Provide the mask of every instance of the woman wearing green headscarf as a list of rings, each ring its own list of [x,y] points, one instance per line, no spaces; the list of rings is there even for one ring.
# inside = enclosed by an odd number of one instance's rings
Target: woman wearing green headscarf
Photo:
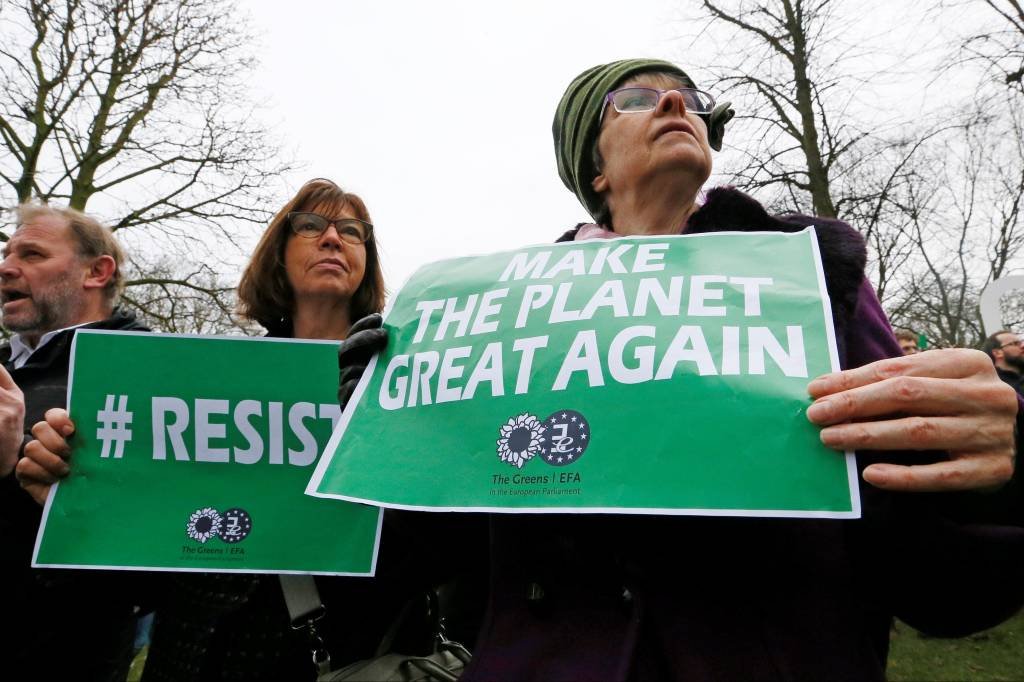
[[[614,515],[498,514],[491,517],[491,592],[485,622],[464,680],[552,680],[883,679],[892,615],[938,635],[957,635],[990,626],[1013,612],[1024,600],[1017,572],[1024,561],[1024,529],[1008,526],[955,524],[950,516],[971,503],[912,492],[987,489],[1003,484],[1013,471],[1014,425],[1020,406],[1012,390],[1004,390],[985,355],[969,350],[933,351],[904,359],[864,273],[865,247],[860,234],[840,221],[797,215],[771,216],[753,199],[729,187],[702,193],[732,111],[704,92],[676,65],[655,60],[627,60],[590,68],[571,82],[558,107],[553,128],[559,175],[595,220],[572,228],[559,241],[719,231],[795,231],[815,226],[833,312],[842,372],[811,381],[808,419],[822,426],[822,441],[838,450],[858,450],[863,518],[855,521]],[[640,428],[650,405],[622,405],[622,428]],[[744,423],[732,410],[725,418]]]
[[[553,129],[560,178],[596,220],[594,224],[580,224],[559,241],[647,234],[691,234],[715,231],[797,231],[814,224],[825,263],[828,287],[844,367],[856,367],[901,354],[882,311],[864,277],[865,247],[860,234],[841,221],[798,215],[770,216],[754,199],[729,187],[712,189],[699,201],[712,169],[712,149],[721,149],[725,125],[734,115],[728,104],[716,105],[712,95],[699,91],[686,73],[671,63],[654,60],[623,60],[585,70],[569,85],[556,111]],[[957,459],[925,467],[874,465],[864,472],[868,482],[882,488],[914,491],[982,488],[1002,484],[1012,472],[1014,395],[998,390],[997,377],[983,354],[968,350],[948,350],[813,381],[809,392],[819,400],[808,413],[812,421],[826,427],[822,438],[835,449],[926,449],[954,451]],[[853,430],[833,425],[852,420],[863,422],[895,412],[942,419],[870,421]],[[989,430],[1001,436],[983,443],[979,432]]]

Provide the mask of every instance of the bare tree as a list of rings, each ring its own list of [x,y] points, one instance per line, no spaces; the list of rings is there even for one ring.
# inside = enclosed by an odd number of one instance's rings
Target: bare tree
[[[234,283],[225,282],[222,276],[206,265],[200,264],[183,271],[171,261],[165,259],[155,264],[147,264],[143,276],[135,264],[129,266],[126,292],[122,297],[122,304],[139,312],[140,318],[152,328],[167,332],[228,335],[242,332],[257,333],[258,325],[239,319],[235,313],[236,301]]]
[[[974,346],[984,337],[977,309],[977,300],[985,286],[1021,263],[1020,255],[1024,246],[1024,221],[1020,218],[1024,196],[1024,115],[1013,107],[1013,96],[1004,94],[1005,113],[993,114],[988,105],[974,110],[962,125],[930,140],[928,147],[915,161],[907,180],[887,199],[904,219],[904,231],[912,248],[910,273],[886,301],[893,322],[926,331],[939,345]],[[1019,308],[1015,299],[1007,301],[1008,310]]]
[[[1024,14],[1020,0],[945,0],[930,11],[933,18],[944,12],[951,20],[950,43],[954,46],[938,70],[940,83],[967,83],[953,87],[963,101],[974,99],[975,104],[960,119],[956,133],[937,140],[922,167],[920,187],[931,184],[934,199],[906,213],[917,221],[919,208],[927,220],[913,231],[914,266],[901,291],[887,302],[893,319],[924,329],[942,345],[976,345],[984,335],[976,303],[981,292],[990,282],[1021,268],[1024,243],[1021,205],[1024,200],[1024,120],[1021,113],[1024,66]],[[1024,297],[1017,291],[1002,298],[1004,325],[1013,327],[1024,323]]]
[[[1020,107],[1010,92],[998,97],[990,91],[973,98],[980,105],[954,108],[945,101],[940,112],[901,112],[897,103],[883,100],[887,80],[900,74],[885,66],[862,22],[849,14],[850,6],[833,0],[701,0],[705,19],[694,45],[729,44],[730,50],[703,50],[720,56],[712,69],[724,99],[737,99],[745,137],[730,136],[734,160],[730,181],[746,189],[767,191],[767,202],[774,210],[807,212],[846,220],[862,231],[868,241],[871,273],[879,296],[895,323],[925,331],[940,345],[973,345],[981,333],[975,302],[984,285],[1017,263],[1024,243],[1020,218],[1024,163]],[[969,0],[988,7],[1017,5],[1016,0]],[[1007,36],[1020,25],[1010,21],[1011,30],[986,34]],[[978,44],[978,39],[964,38],[963,45]],[[959,68],[981,62],[965,60]],[[1020,15],[1001,12],[1006,20]]]
[[[836,217],[843,208],[836,191],[836,177],[848,152],[864,136],[841,115],[846,106],[840,86],[844,74],[840,67],[845,55],[841,21],[834,15],[835,0],[701,0],[707,19],[703,36],[719,28],[727,34],[732,48],[728,53],[729,61],[712,66],[719,88],[732,97],[740,97],[745,105],[738,114],[748,125],[750,144],[738,150],[744,158],[735,171],[734,182],[749,189],[772,188],[776,203],[826,217]]]
[[[862,23],[838,11],[845,6],[834,0],[702,0],[706,20],[700,38],[716,34],[733,49],[716,51],[728,57],[711,68],[725,99],[739,98],[740,120],[745,126],[745,138],[731,150],[739,159],[728,171],[731,182],[747,190],[767,192],[766,203],[777,211],[795,211],[848,220],[864,233],[872,249],[872,263],[880,297],[909,261],[910,249],[901,218],[887,197],[907,179],[908,167],[924,141],[938,133],[939,128],[914,130],[913,136],[875,107],[870,121],[861,121],[851,114],[857,97],[870,93],[872,85],[886,75],[883,67],[867,74],[856,71],[852,62],[871,50],[856,29]],[[885,122],[896,132],[891,136],[884,135]]]
[[[951,11],[960,10],[973,13],[984,12],[988,21],[979,29],[961,38],[959,51],[951,57],[950,64],[954,68],[972,64],[980,65],[982,72],[998,83],[1009,86],[1024,94],[1024,4],[1019,0],[946,0],[940,4],[940,11]]]
[[[287,169],[267,131],[258,123],[245,90],[244,76],[252,68],[251,38],[232,0],[0,0],[0,150],[0,202],[7,207],[31,199],[60,202],[102,216],[133,251],[146,252],[146,260],[160,262],[159,254],[171,254],[181,263],[199,262],[215,268],[235,240],[240,224],[266,224],[270,202],[263,192],[268,180]],[[203,273],[203,268],[181,268],[179,285],[188,289],[190,273]],[[224,302],[211,290],[214,309]],[[143,271],[137,282],[150,280]],[[0,241],[9,236],[0,229]]]
[[[903,185],[914,180],[919,167],[913,162],[926,142],[950,127],[949,123],[907,126],[890,107],[881,106],[871,94],[877,84],[891,77],[872,50],[872,37],[858,31],[864,23],[849,14],[850,7],[834,0],[702,0],[704,23],[695,45],[711,40],[731,48],[709,51],[720,56],[711,69],[723,99],[737,99],[742,136],[730,136],[733,163],[726,172],[730,182],[750,191],[758,191],[772,210],[794,211],[847,220],[863,232],[870,246],[872,276],[883,301],[912,261],[911,223],[891,197]],[[858,119],[855,113],[866,109],[871,118]],[[872,65],[873,71],[863,72],[865,62]],[[868,100],[872,106],[865,107],[858,98]]]

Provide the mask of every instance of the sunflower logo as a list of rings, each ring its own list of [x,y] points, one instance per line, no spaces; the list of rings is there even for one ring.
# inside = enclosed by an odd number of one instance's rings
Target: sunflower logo
[[[497,453],[502,461],[521,469],[527,461],[540,453],[545,428],[534,415],[525,413],[515,417],[511,417],[499,430],[501,437],[497,441]]]
[[[201,543],[206,543],[210,538],[218,535],[220,531],[222,523],[222,516],[213,508],[207,507],[195,511],[191,515],[186,528],[187,535],[191,538]]]

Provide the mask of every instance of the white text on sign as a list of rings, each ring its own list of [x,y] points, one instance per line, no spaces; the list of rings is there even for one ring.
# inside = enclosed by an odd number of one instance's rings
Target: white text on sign
[[[320,420],[330,420],[332,431],[342,414],[337,404],[294,403],[285,411],[285,403],[244,400],[232,404],[227,400],[196,398],[191,404],[179,398],[153,396],[152,403],[153,460],[168,459],[168,441],[174,460],[185,461],[254,464],[264,461],[270,464],[290,464],[296,466],[308,466],[316,461],[320,448],[310,429],[311,423]],[[228,447],[229,428],[246,442],[243,447]],[[288,434],[298,441],[299,448],[285,448],[286,426]],[[266,443],[253,421],[264,423],[268,435]],[[192,442],[186,445],[185,434],[190,425],[194,428]]]

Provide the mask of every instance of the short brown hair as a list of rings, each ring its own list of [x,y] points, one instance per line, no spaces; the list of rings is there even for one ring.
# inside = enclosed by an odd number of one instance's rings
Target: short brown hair
[[[995,362],[994,351],[1001,348],[1002,344],[999,339],[1000,336],[1007,334],[1013,334],[1013,331],[1006,329],[1002,329],[995,332],[986,338],[981,346],[981,350],[987,354]]]
[[[258,323],[269,330],[277,331],[290,324],[294,309],[294,294],[285,269],[284,254],[289,232],[287,216],[289,212],[311,210],[319,206],[336,213],[347,206],[359,219],[372,223],[366,205],[359,196],[346,192],[333,182],[323,178],[316,178],[304,184],[293,198],[288,201],[273,218],[262,236],[238,285],[239,314]],[[351,299],[349,314],[353,322],[373,312],[380,312],[384,307],[385,289],[375,236],[373,232],[365,244],[366,262],[363,278]]]
[[[115,270],[105,286],[103,292],[106,299],[112,304],[116,302],[124,287],[122,268],[124,260],[124,252],[110,229],[91,216],[74,209],[33,202],[21,204],[16,209],[18,226],[43,216],[55,217],[64,220],[68,223],[72,239],[75,244],[79,257],[83,259],[90,259],[109,255],[115,262]]]
[[[904,329],[895,331],[895,336],[898,341],[911,341],[917,344],[918,340],[918,334],[910,330]]]

